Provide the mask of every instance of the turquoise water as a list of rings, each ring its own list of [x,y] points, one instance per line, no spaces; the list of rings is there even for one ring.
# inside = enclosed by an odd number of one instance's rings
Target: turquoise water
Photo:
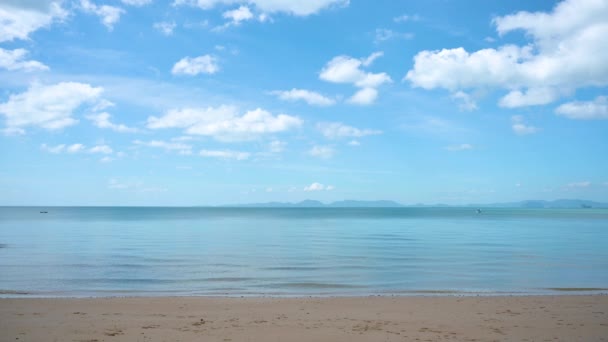
[[[566,210],[538,209],[486,209],[480,214],[469,208],[387,208],[353,209],[348,208],[290,209],[214,208],[62,208],[0,207],[0,296],[29,296],[246,295],[351,295],[451,293],[573,293],[563,291],[575,288],[576,292],[608,292],[608,216],[608,210],[594,209]]]

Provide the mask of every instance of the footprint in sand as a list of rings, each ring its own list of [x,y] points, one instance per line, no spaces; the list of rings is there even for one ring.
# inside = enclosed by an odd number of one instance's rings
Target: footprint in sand
[[[115,336],[122,335],[124,334],[122,330],[118,329],[108,329],[104,334],[104,335],[109,336]]]

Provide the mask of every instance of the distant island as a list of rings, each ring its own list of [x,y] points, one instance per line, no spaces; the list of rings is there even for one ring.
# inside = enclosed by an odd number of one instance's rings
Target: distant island
[[[608,203],[604,203],[587,200],[573,199],[560,199],[552,201],[538,200],[530,200],[515,202],[496,203],[484,204],[451,205],[443,204],[422,204],[406,205],[390,200],[363,201],[357,200],[345,200],[328,203],[324,203],[316,200],[306,200],[294,203],[288,202],[273,202],[242,204],[224,205],[221,207],[236,207],[267,208],[388,208],[411,207],[470,207],[493,208],[541,208],[564,209],[597,208],[608,208]]]

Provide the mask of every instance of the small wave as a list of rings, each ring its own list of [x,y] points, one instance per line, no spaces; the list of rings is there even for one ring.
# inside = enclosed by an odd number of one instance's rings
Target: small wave
[[[210,278],[206,278],[202,279],[203,281],[212,282],[242,282],[254,280],[253,278],[241,277],[212,277]]]
[[[28,295],[32,294],[30,292],[13,290],[0,290],[0,295]]]
[[[319,270],[322,268],[320,267],[300,266],[280,266],[278,267],[265,267],[260,269],[264,270],[268,270],[285,271],[314,271]]]
[[[349,284],[331,283],[307,282],[291,282],[287,283],[276,283],[260,285],[255,287],[274,288],[281,288],[304,289],[338,289],[357,288],[361,288],[361,286]]]
[[[558,287],[556,288],[545,288],[545,290],[557,291],[562,292],[577,292],[596,291],[608,291],[608,288],[588,288],[580,287],[582,288],[570,287]]]

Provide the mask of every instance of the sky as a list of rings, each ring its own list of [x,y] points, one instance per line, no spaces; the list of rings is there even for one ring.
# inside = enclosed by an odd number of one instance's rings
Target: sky
[[[533,199],[577,198],[608,202],[608,0],[521,1],[449,0],[407,1],[283,0],[0,0],[0,205],[154,205],[189,206],[280,201],[393,200],[404,204],[427,203],[459,204],[505,202]]]

